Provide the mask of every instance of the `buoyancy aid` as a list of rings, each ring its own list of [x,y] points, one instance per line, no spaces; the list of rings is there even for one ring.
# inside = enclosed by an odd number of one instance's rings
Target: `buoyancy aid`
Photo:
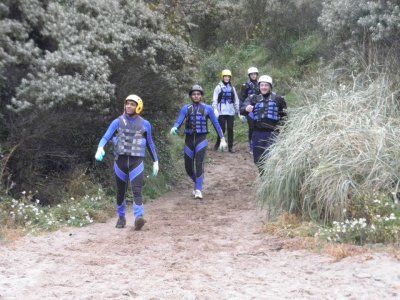
[[[225,84],[227,85],[221,83],[220,85],[221,91],[218,96],[218,103],[221,103],[230,104],[234,103],[234,98],[235,100],[233,88],[231,84],[229,83]]]
[[[256,99],[256,101],[253,112],[254,116],[254,120],[259,121],[269,120],[278,121],[279,119],[279,111],[278,104],[275,99],[276,97],[276,93],[272,92],[266,100],[263,96],[264,95],[259,95]]]
[[[185,133],[190,133],[188,134],[197,133],[199,134],[204,133],[208,133],[207,122],[207,114],[205,104],[200,103],[198,104],[193,104],[189,105],[186,116],[186,122]]]
[[[116,155],[126,155],[144,157],[146,149],[146,140],[144,136],[145,130],[143,119],[139,115],[133,120],[129,120],[124,114],[118,118],[119,120],[119,126],[118,131],[116,137],[114,141],[115,145],[115,149],[114,150]]]

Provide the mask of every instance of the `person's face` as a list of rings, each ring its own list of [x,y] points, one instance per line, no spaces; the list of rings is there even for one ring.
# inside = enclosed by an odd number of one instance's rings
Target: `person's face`
[[[258,74],[256,73],[250,73],[249,76],[252,81],[258,80],[257,79]]]
[[[260,82],[260,84],[259,85],[261,94],[269,94],[267,93],[271,92],[271,87],[269,83],[265,82]]]
[[[195,102],[200,102],[202,98],[201,92],[197,91],[193,91],[191,94],[192,101]]]
[[[227,83],[230,81],[231,77],[227,75],[223,76],[223,80],[226,84]]]
[[[136,110],[137,104],[135,101],[127,100],[125,106],[125,110],[126,114],[127,114],[131,116],[136,114]]]

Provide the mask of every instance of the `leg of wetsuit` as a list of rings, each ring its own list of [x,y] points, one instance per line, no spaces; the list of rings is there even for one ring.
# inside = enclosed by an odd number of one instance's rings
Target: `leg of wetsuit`
[[[188,175],[192,180],[195,184],[196,178],[194,170],[194,158],[195,152],[194,154],[195,148],[194,142],[195,136],[195,134],[186,134],[185,141],[184,151],[184,155],[185,169]]]
[[[116,177],[117,193],[117,212],[119,216],[125,216],[126,204],[124,200],[127,188],[129,176],[128,175],[128,171],[127,156],[123,155],[119,155],[117,159],[114,164],[114,169]]]
[[[206,134],[198,134],[196,138],[195,143],[196,147],[195,148],[195,156],[196,174],[195,189],[200,191],[203,189],[204,173],[204,160],[208,144],[208,140],[206,138]]]

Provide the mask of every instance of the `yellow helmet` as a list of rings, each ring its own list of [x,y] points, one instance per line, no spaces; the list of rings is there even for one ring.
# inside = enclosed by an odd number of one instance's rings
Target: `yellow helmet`
[[[223,71],[222,69],[221,76],[221,80],[223,80],[223,77],[226,76],[230,76],[232,79],[232,74],[230,70],[228,69],[224,69]]]
[[[144,106],[143,105],[143,101],[139,96],[135,95],[131,94],[133,95],[130,95],[125,99],[124,104],[129,100],[136,102],[137,106],[135,112],[137,113],[135,114],[140,114],[143,110]]]

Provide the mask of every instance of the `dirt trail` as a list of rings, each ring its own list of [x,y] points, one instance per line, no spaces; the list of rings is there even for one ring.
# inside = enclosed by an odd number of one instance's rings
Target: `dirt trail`
[[[400,262],[391,257],[379,253],[346,258],[339,262],[333,262],[332,258],[301,250],[291,250],[285,247],[285,240],[258,232],[265,219],[264,212],[257,209],[254,201],[252,184],[257,175],[250,156],[243,147],[238,146],[238,152],[221,154],[209,150],[207,155],[210,162],[206,165],[204,201],[194,200],[191,195],[191,186],[188,181],[183,188],[170,193],[145,206],[147,223],[141,232],[133,231],[133,216],[129,215],[127,229],[114,228],[116,217],[103,224],[96,224],[83,228],[67,228],[41,237],[26,237],[10,245],[0,245],[0,299],[400,299]]]

